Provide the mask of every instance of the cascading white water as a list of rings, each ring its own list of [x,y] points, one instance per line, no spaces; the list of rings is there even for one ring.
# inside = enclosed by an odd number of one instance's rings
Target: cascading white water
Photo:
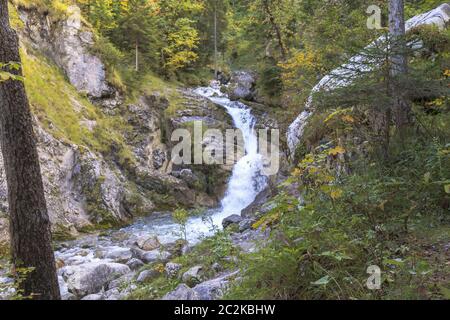
[[[245,151],[245,155],[235,165],[233,171],[225,197],[222,202],[222,207],[220,211],[213,215],[213,222],[217,225],[221,225],[223,219],[233,214],[240,215],[244,209],[250,205],[255,199],[258,194],[266,188],[267,184],[267,177],[262,174],[263,168],[263,157],[258,152],[258,141],[255,129],[256,120],[251,113],[251,110],[243,103],[231,101],[227,96],[220,91],[218,83],[213,82],[210,87],[196,89],[196,93],[209,99],[216,104],[224,107],[233,120],[235,127],[241,131],[243,138]]]
[[[205,236],[211,236],[217,228],[221,227],[223,219],[231,215],[240,215],[244,209],[252,203],[258,194],[267,187],[268,177],[263,174],[264,157],[258,153],[258,141],[255,129],[256,119],[252,116],[250,108],[239,102],[231,102],[227,96],[221,93],[217,85],[209,87],[196,89],[196,93],[211,100],[216,104],[224,107],[232,118],[236,128],[241,130],[244,144],[245,155],[235,164],[226,194],[219,209],[208,211],[208,221],[201,217],[191,217],[186,224],[186,236],[191,245],[197,243]],[[109,262],[109,257],[98,258],[95,252],[100,251],[122,250],[127,248],[127,244],[122,241],[118,241],[111,237],[98,237],[94,235],[73,241],[68,247],[56,252],[55,256],[64,261],[73,261],[79,265],[103,260]],[[173,221],[171,213],[155,214],[147,218],[140,219],[130,226],[117,232],[128,235],[128,243],[134,243],[143,237],[156,236],[162,244],[172,243],[180,237],[180,226]],[[87,244],[90,249],[82,249],[89,254],[81,256],[77,253]],[[217,227],[212,229],[211,222]],[[91,243],[97,243],[93,247]]]

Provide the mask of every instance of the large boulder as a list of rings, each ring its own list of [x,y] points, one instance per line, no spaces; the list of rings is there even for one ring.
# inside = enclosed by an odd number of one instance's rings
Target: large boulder
[[[138,276],[136,280],[136,282],[140,283],[144,283],[148,281],[152,280],[158,277],[161,274],[157,271],[152,269],[150,270],[145,270],[141,272]]]
[[[196,292],[195,291],[184,284],[180,284],[175,290],[165,295],[162,299],[163,300],[184,301],[200,300]]]
[[[222,224],[224,229],[228,228],[230,226],[235,225],[239,225],[239,223],[241,223],[243,219],[240,215],[231,215],[223,220]]]
[[[169,261],[172,256],[170,252],[157,249],[150,251],[145,251],[139,248],[132,248],[133,257],[138,259],[142,261],[147,264],[148,264],[156,262],[165,262]]]
[[[221,298],[226,292],[228,288],[231,281],[237,276],[239,272],[235,270],[235,272],[226,273],[216,278],[202,283],[194,287],[193,290],[196,294],[197,298],[198,296],[200,300],[217,300]]]
[[[127,248],[113,247],[115,248],[109,248],[105,255],[105,258],[113,260],[115,262],[122,263],[126,263],[132,258],[132,254],[131,249]]]
[[[67,284],[70,292],[80,298],[84,297],[90,294],[95,294],[101,291],[102,289],[107,287],[110,282],[126,274],[131,273],[130,267],[122,264],[99,262],[91,262],[86,264],[64,267],[61,271],[62,276]]]
[[[155,236],[148,238],[149,237],[144,237],[136,241],[136,245],[141,249],[145,251],[150,251],[158,249],[161,247],[161,244],[159,240],[156,236]]]
[[[228,288],[231,281],[238,275],[238,271],[223,274],[218,277],[199,284],[193,288],[189,288],[186,284],[181,284],[173,291],[165,295],[161,300],[174,300],[178,301],[187,300],[216,300],[221,298],[224,294]]]
[[[230,83],[228,89],[228,93],[229,97],[232,101],[236,101],[241,99],[250,101],[254,99],[255,94],[255,90],[256,78],[254,74],[250,72],[242,71],[233,72]]]
[[[130,274],[126,274],[117,279],[110,282],[108,286],[109,291],[110,290],[129,286],[132,283],[135,276],[135,274],[133,273],[128,273]]]
[[[137,270],[143,267],[144,265],[144,263],[140,260],[136,258],[132,258],[126,263],[128,267],[132,270]]]

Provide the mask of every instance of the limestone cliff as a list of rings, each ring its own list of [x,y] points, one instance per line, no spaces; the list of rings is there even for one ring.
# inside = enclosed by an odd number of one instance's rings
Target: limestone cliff
[[[186,89],[179,89],[177,107],[165,97],[165,93],[157,90],[144,94],[131,103],[126,103],[122,92],[108,81],[107,69],[101,59],[93,54],[96,36],[80,15],[80,10],[75,6],[71,6],[62,18],[34,8],[18,8],[14,13],[21,41],[25,72],[30,77],[27,89],[35,118],[34,122],[49,212],[55,237],[64,238],[76,235],[80,232],[127,223],[135,216],[151,214],[154,210],[178,207],[208,207],[217,205],[229,177],[228,168],[213,168],[215,181],[208,180],[208,174],[194,167],[173,168],[170,161],[171,151],[170,136],[172,130],[189,124],[191,119],[203,120],[215,127],[231,127],[231,121],[225,112],[202,97],[196,96]],[[2,160],[0,155],[0,244],[7,242],[7,189]],[[36,64],[44,66],[38,70],[28,66]],[[54,70],[56,75],[49,76],[45,70]],[[46,95],[49,91],[56,96]]]

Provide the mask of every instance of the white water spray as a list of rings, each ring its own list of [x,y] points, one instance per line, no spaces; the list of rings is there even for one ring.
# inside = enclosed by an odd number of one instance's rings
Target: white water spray
[[[255,129],[256,120],[251,113],[251,110],[243,103],[231,101],[226,95],[220,92],[218,83],[214,82],[210,87],[196,89],[196,93],[209,99],[216,104],[224,107],[233,120],[235,127],[242,132],[245,149],[245,156],[240,159],[236,164],[233,171],[225,197],[222,202],[222,209],[212,217],[215,224],[220,226],[224,218],[234,214],[238,215],[255,200],[257,195],[267,187],[267,177],[263,173],[263,169],[264,163],[262,155],[258,153],[258,141]]]

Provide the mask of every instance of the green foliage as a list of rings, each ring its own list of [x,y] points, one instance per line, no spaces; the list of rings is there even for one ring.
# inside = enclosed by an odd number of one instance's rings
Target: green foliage
[[[18,81],[23,81],[24,79],[23,77],[16,74],[21,68],[21,64],[16,62],[1,63],[0,61],[0,82],[9,81],[7,80]]]
[[[34,297],[28,296],[24,296],[24,291],[21,287],[21,285],[26,279],[34,270],[34,268],[28,268],[18,267],[12,268],[10,264],[2,265],[0,260],[0,268],[6,270],[10,269],[11,271],[4,275],[14,279],[14,284],[6,284],[0,283],[0,294],[10,293],[9,300],[30,300]],[[15,290],[12,293],[11,290]]]
[[[423,150],[414,148],[414,160],[409,158],[409,165],[403,164],[401,174],[395,165],[386,167],[375,164],[364,173],[359,171],[337,184],[333,182],[323,183],[331,178],[329,170],[323,166],[323,156],[314,159],[316,165],[310,166],[302,182],[308,181],[302,188],[306,203],[301,205],[297,199],[284,196],[277,199],[277,207],[273,210],[280,215],[273,241],[259,252],[246,258],[244,264],[246,275],[244,282],[234,288],[227,298],[261,299],[343,299],[402,298],[402,290],[408,290],[412,298],[440,297],[440,293],[433,291],[434,282],[433,275],[441,274],[440,268],[446,268],[442,261],[438,263],[422,255],[419,241],[427,242],[427,235],[439,227],[431,227],[443,219],[448,223],[444,230],[449,230],[448,219],[440,202],[445,198],[442,185],[424,182],[422,174],[427,167],[439,166],[435,158],[438,150],[426,146]],[[367,279],[366,268],[371,265],[379,265],[384,272],[382,290],[372,292],[364,286]],[[428,230],[417,242],[415,228],[421,229],[426,225]],[[427,291],[425,297],[420,294],[424,285]],[[398,154],[395,160],[404,159],[405,154]],[[400,261],[401,265],[392,266],[395,261]],[[444,254],[441,250],[436,256]]]
[[[200,21],[197,17],[203,14],[205,8],[209,8],[205,3],[209,1],[193,0],[176,1],[172,0],[153,1],[149,0],[95,1],[79,0],[78,2],[87,18],[101,35],[107,38],[126,55],[125,61],[130,65],[135,65],[136,70],[150,71],[161,73],[169,77],[173,76],[175,72],[185,69],[193,64],[199,57],[198,49]],[[212,31],[204,30],[205,34]]]
[[[306,155],[280,190],[280,195],[273,200],[276,206],[255,224],[253,228],[272,227],[272,241],[258,253],[244,257],[245,280],[234,288],[225,298],[244,299],[411,299],[445,298],[449,269],[445,261],[445,246],[450,228],[449,211],[450,198],[445,186],[449,184],[450,171],[449,130],[448,124],[436,130],[434,139],[429,137],[430,131],[422,127],[418,132],[410,134],[407,140],[395,138],[390,148],[388,161],[379,158],[372,152],[364,151],[361,145],[339,135],[338,139],[346,145],[337,145],[335,141],[317,147],[312,154]],[[345,127],[358,126],[360,118],[349,110],[341,110],[330,113],[323,122],[334,132],[350,132]],[[366,283],[368,276],[366,268],[377,264],[382,270],[382,289],[378,291],[367,290]],[[423,126],[439,118],[447,119],[448,114],[423,116]],[[434,249],[427,254],[423,252],[431,245]],[[293,188],[297,189],[296,196],[291,196]],[[282,192],[285,188],[291,190],[289,194]]]
[[[184,209],[178,209],[173,212],[172,216],[174,220],[179,226],[180,237],[181,235],[186,242],[187,240],[187,224],[189,217],[189,213]]]

